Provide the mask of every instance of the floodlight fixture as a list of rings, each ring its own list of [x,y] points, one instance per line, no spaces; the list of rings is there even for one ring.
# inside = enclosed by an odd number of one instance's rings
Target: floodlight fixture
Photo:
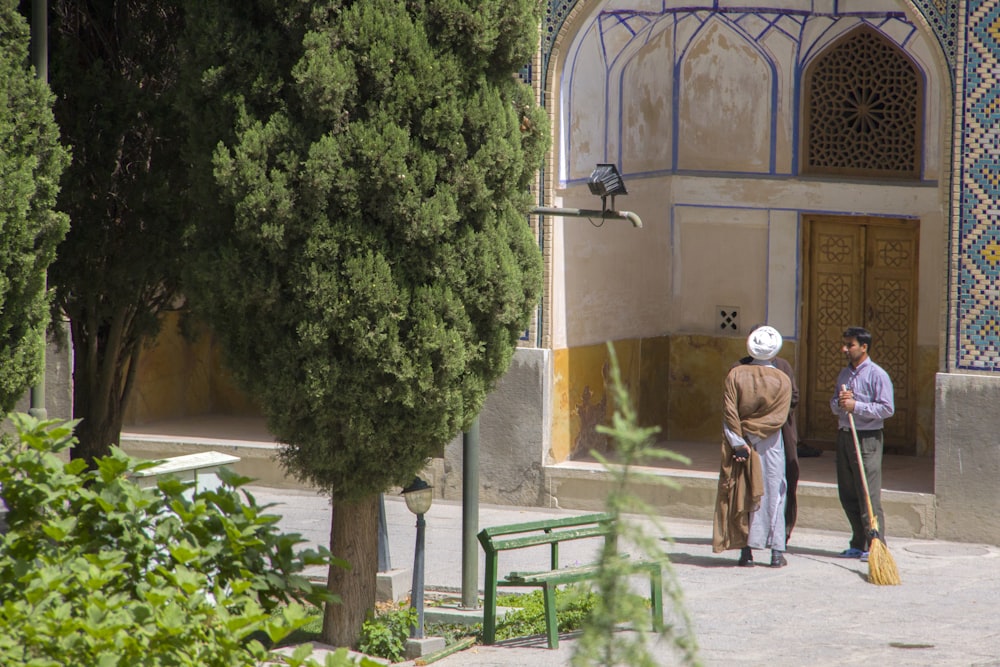
[[[591,174],[588,180],[588,186],[592,194],[600,196],[602,201],[602,208],[607,210],[606,198],[611,196],[611,208],[614,208],[614,196],[621,194],[628,194],[620,173],[615,164],[607,163],[599,163]]]
[[[598,163],[588,179],[588,186],[591,193],[601,197],[602,205],[601,210],[577,209],[553,207],[536,206],[529,210],[534,214],[570,217],[598,218],[602,221],[611,218],[629,220],[635,228],[642,228],[642,222],[638,215],[629,211],[620,211],[614,210],[614,197],[619,194],[624,195],[628,193],[621,175],[615,164],[607,163]],[[611,208],[607,204],[607,197],[611,197]]]

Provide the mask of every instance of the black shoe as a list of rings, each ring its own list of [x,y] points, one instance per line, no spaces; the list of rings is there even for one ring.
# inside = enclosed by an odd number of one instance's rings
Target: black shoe
[[[818,457],[822,455],[822,450],[810,446],[802,443],[797,444],[797,456],[800,458]]]
[[[753,567],[754,563],[752,551],[749,547],[743,547],[741,550],[741,554],[738,562],[738,566],[743,567]]]
[[[770,566],[774,568],[778,568],[783,567],[787,565],[787,561],[781,552],[772,551]]]

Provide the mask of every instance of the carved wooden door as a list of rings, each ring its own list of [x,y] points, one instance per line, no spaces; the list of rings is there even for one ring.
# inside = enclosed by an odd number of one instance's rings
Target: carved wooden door
[[[837,375],[847,361],[841,351],[843,329],[849,326],[863,326],[873,333],[871,357],[890,374],[894,386],[896,414],[886,422],[885,432],[887,452],[915,453],[914,373],[916,345],[917,283],[919,222],[915,220],[860,217],[807,216],[804,220],[806,267],[803,298],[805,319],[800,360],[805,362],[802,439],[817,443],[834,442],[837,425],[829,407]]]

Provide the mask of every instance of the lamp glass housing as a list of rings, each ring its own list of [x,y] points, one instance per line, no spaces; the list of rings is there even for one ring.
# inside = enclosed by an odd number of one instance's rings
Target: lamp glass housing
[[[411,484],[402,491],[408,509],[413,513],[418,515],[426,513],[431,506],[433,498],[433,487],[417,476]]]

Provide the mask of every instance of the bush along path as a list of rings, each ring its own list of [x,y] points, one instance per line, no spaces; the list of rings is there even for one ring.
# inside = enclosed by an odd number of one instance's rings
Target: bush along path
[[[253,667],[264,664],[316,666],[308,646],[298,647],[291,656],[275,656],[255,636],[265,636],[271,645],[306,623],[313,608],[336,599],[324,587],[311,585],[302,573],[307,566],[336,563],[327,550],[300,550],[301,536],[277,532],[277,516],[268,514],[242,486],[250,480],[223,470],[221,488],[191,494],[191,484],[166,477],[154,488],[142,489],[130,479],[133,473],[155,464],[133,460],[116,448],[89,470],[81,459],[66,464],[61,456],[74,442],[74,422],[40,421],[24,414],[9,416],[18,434],[4,435],[0,447],[0,488],[8,509],[8,531],[0,537],[0,661],[5,667],[77,664],[101,667],[202,667]],[[352,661],[344,649],[326,656],[326,667],[379,663]]]

